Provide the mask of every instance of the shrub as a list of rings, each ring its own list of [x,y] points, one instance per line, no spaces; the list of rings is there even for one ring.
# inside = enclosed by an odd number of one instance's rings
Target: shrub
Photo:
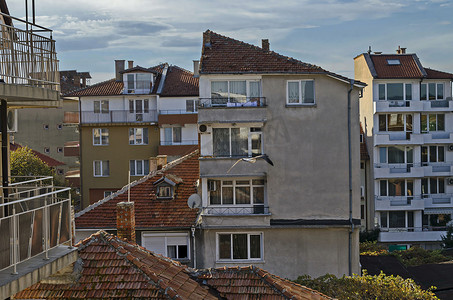
[[[383,255],[389,255],[389,253],[386,246],[381,244],[377,244],[377,242],[375,241],[368,241],[370,242],[366,242],[360,243],[360,255],[378,256]]]
[[[319,291],[331,297],[342,299],[355,299],[366,300],[370,299],[391,300],[395,299],[410,300],[431,300],[438,299],[431,290],[435,288],[427,290],[423,290],[411,279],[404,279],[399,276],[387,276],[382,272],[378,275],[373,276],[368,275],[365,270],[362,276],[355,275],[351,277],[344,276],[339,278],[333,275],[329,274],[313,279],[309,276],[305,275],[298,278],[295,282],[308,287]]]
[[[453,248],[453,221],[449,221],[447,224],[447,230],[446,235],[441,235],[442,245],[443,248],[446,249]]]
[[[380,230],[379,228],[375,228],[375,229],[367,231],[360,232],[359,237],[360,244],[361,243],[366,242],[377,241],[379,236]]]
[[[424,264],[437,263],[452,260],[453,258],[447,255],[443,255],[441,250],[425,250],[419,247],[411,247],[410,249],[401,251],[395,251],[391,253],[393,255],[398,258],[399,261],[406,266],[416,266]]]

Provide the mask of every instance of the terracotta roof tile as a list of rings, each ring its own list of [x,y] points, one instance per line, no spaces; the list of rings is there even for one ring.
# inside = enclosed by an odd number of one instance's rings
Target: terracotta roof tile
[[[370,57],[376,72],[376,78],[388,79],[395,78],[420,78],[424,77],[424,71],[422,67],[419,63],[417,56],[414,54],[371,54]],[[389,65],[388,60],[397,60],[397,58],[400,62],[400,64],[393,65]]]
[[[135,208],[135,220],[137,229],[144,228],[189,228],[194,225],[198,214],[198,210],[189,208],[187,204],[188,197],[196,192],[195,184],[199,177],[198,149],[190,154],[168,164],[162,170],[156,171],[134,183],[131,183],[130,194],[130,199],[134,202]],[[103,229],[116,228],[116,206],[118,202],[127,201],[128,194],[127,191],[129,187],[127,185],[125,188],[102,200],[89,206],[77,214],[75,220],[76,228],[86,228]],[[171,174],[181,178],[183,181],[176,186],[174,199],[157,199],[156,194],[156,188],[153,183],[167,174]]]
[[[199,96],[199,80],[196,76],[195,78],[193,73],[179,67],[175,66],[169,66],[167,73],[164,87],[161,96],[165,97],[176,96]]]
[[[122,94],[124,85],[122,81],[116,81],[116,79],[111,79],[106,81],[95,84],[85,88],[74,91],[64,95],[64,96],[71,97],[96,96],[109,96],[120,95]]]
[[[424,68],[427,74],[427,79],[452,79],[453,81],[453,74],[451,73],[444,72],[428,68]]]
[[[64,165],[66,164],[62,162],[54,159],[51,157],[32,149],[31,148],[32,153],[40,159],[46,164],[50,167],[54,167]],[[10,143],[10,151],[15,151],[23,147],[22,145],[15,143]]]

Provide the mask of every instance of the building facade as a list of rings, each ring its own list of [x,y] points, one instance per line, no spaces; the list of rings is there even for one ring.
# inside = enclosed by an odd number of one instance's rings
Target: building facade
[[[268,41],[264,40],[261,48],[220,35],[208,30],[203,34],[203,46],[200,64],[200,105],[198,113],[198,129],[200,133],[200,191],[202,196],[198,256],[198,267],[213,267],[253,264],[287,278],[295,278],[303,273],[318,276],[328,273],[337,275],[359,273],[358,233],[360,226],[360,163],[358,107],[359,91],[364,85],[320,68],[270,51]],[[263,153],[273,162],[273,167],[262,157]],[[348,98],[351,106],[348,123]]]
[[[418,244],[427,248],[439,246],[440,236],[445,233],[445,225],[451,218],[453,211],[452,195],[453,191],[452,169],[453,153],[453,119],[451,95],[453,74],[438,71],[423,67],[416,54],[406,54],[405,48],[399,48],[396,54],[364,53],[355,57],[355,78],[367,84],[360,107],[360,116],[366,138],[372,166],[372,192],[374,196],[375,221],[380,228],[380,242],[408,245]]]

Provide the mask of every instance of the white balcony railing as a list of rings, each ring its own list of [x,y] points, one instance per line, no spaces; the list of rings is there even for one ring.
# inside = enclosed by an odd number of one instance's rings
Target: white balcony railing
[[[224,205],[220,206],[211,206],[203,208],[203,215],[225,215],[229,216],[236,215],[262,215],[269,214],[269,207],[262,204],[256,204],[252,205],[232,205],[228,206]]]
[[[416,195],[414,196],[375,196],[375,208],[377,211],[398,210],[404,209],[407,210],[424,210],[425,201],[421,197],[421,195]]]
[[[82,111],[80,114],[81,120],[81,124],[94,123],[134,123],[153,122],[157,122],[157,110],[149,110],[145,112],[131,112],[128,110],[113,110],[102,113],[98,113],[93,111]]]
[[[402,176],[407,177],[423,177],[424,171],[420,164],[409,163],[395,164],[377,163],[373,166],[375,167],[374,172],[375,178],[397,178]]]
[[[162,146],[174,146],[191,145],[198,145],[198,140],[182,140],[178,142],[172,141],[161,141],[160,144]]]
[[[71,200],[69,192],[70,188],[62,188],[54,187],[52,183],[52,177],[28,178],[16,178],[11,179],[16,181],[21,180],[20,182],[12,183],[7,189],[9,194],[6,202],[0,205],[0,253],[0,271],[13,266],[13,273],[17,273],[16,268],[19,263],[41,254],[47,259],[49,250],[64,244],[71,247],[72,243],[71,214]]]
[[[5,24],[0,24],[1,31],[0,38],[0,77],[8,84],[24,85],[57,90],[59,85],[58,64],[55,48],[55,42],[52,38],[52,31],[44,27],[36,25],[8,15],[0,13],[4,19],[10,20],[13,19],[16,26],[12,26]],[[49,37],[42,35],[47,33]],[[24,30],[18,27],[24,27]],[[41,33],[38,36],[37,32]]]

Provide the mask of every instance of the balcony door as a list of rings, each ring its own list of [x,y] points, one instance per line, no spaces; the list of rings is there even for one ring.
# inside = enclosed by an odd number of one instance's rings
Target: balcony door
[[[144,121],[144,114],[148,114],[149,112],[149,100],[147,99],[141,100],[143,99],[138,99],[136,100],[129,100],[129,113],[133,115],[133,119],[137,122],[141,122]]]

